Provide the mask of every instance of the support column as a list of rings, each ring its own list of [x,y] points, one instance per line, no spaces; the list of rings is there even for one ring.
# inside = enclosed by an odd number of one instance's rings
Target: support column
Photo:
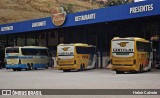
[[[14,37],[14,46],[17,46],[17,36],[19,35],[15,34]]]
[[[35,40],[35,45],[38,46],[38,40],[39,36],[34,36]]]
[[[47,48],[48,46],[48,33],[50,32],[46,32],[45,34],[46,46]]]
[[[25,46],[27,46],[27,34],[25,32]]]
[[[60,44],[60,33],[61,32],[57,31],[58,39],[58,44]]]
[[[99,57],[99,62],[100,66],[99,64],[100,68],[103,68],[103,52],[102,39],[103,38],[102,31],[100,29],[98,33],[97,31],[98,35],[98,39],[99,43],[98,41],[99,45],[98,46],[99,50],[98,57],[99,55],[98,59]]]
[[[102,32],[100,32],[100,37],[99,35],[100,41],[100,68],[103,68],[103,54],[102,41]]]
[[[9,40],[8,42],[9,38],[8,40],[8,33],[6,36],[6,44],[7,42],[6,46],[8,47],[9,43],[8,45]]]

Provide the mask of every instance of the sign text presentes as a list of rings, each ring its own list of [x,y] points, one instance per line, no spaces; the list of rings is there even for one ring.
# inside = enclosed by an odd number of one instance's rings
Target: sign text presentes
[[[140,6],[132,7],[130,9],[130,14],[132,14],[144,12],[148,12],[153,10],[154,9],[153,4],[149,4],[147,5]]]

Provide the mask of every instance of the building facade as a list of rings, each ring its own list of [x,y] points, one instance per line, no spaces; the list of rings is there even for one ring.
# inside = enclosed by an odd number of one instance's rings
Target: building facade
[[[150,40],[152,36],[159,36],[160,30],[160,2],[159,0],[151,0],[147,1],[133,3],[115,6],[81,12],[70,14],[66,14],[62,7],[57,11],[53,11],[52,16],[44,18],[26,21],[0,25],[0,43],[6,43],[6,46],[10,46],[17,45],[15,46],[35,45],[46,46],[52,49],[52,50],[56,50],[56,46],[61,43],[86,43],[91,44],[97,46],[100,52],[101,60],[101,68],[103,64],[103,56],[109,55],[110,47],[110,42],[113,37],[141,37]],[[160,45],[156,46],[159,50]],[[158,52],[160,55],[160,50]],[[160,43],[159,39],[158,40]]]

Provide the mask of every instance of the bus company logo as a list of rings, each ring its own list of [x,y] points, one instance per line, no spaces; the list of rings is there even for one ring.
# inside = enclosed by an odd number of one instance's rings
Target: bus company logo
[[[2,90],[2,95],[12,95],[11,92],[11,90]]]
[[[60,8],[57,8],[53,10],[52,11],[52,21],[55,26],[60,26],[64,24],[66,17],[66,12],[65,12],[63,7],[58,7]]]
[[[64,51],[69,51],[67,50],[71,47],[66,47],[62,48]]]
[[[127,43],[130,43],[128,42],[123,42],[119,43],[116,43],[122,47],[125,47]]]

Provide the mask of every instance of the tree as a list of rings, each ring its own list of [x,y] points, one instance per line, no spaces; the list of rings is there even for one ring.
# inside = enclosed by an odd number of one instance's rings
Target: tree
[[[67,12],[69,13],[73,13],[74,12],[73,9],[73,5],[71,3],[67,5]]]
[[[132,0],[108,0],[108,2],[104,5],[107,6],[113,6],[117,5],[124,4],[132,3],[134,1]]]

